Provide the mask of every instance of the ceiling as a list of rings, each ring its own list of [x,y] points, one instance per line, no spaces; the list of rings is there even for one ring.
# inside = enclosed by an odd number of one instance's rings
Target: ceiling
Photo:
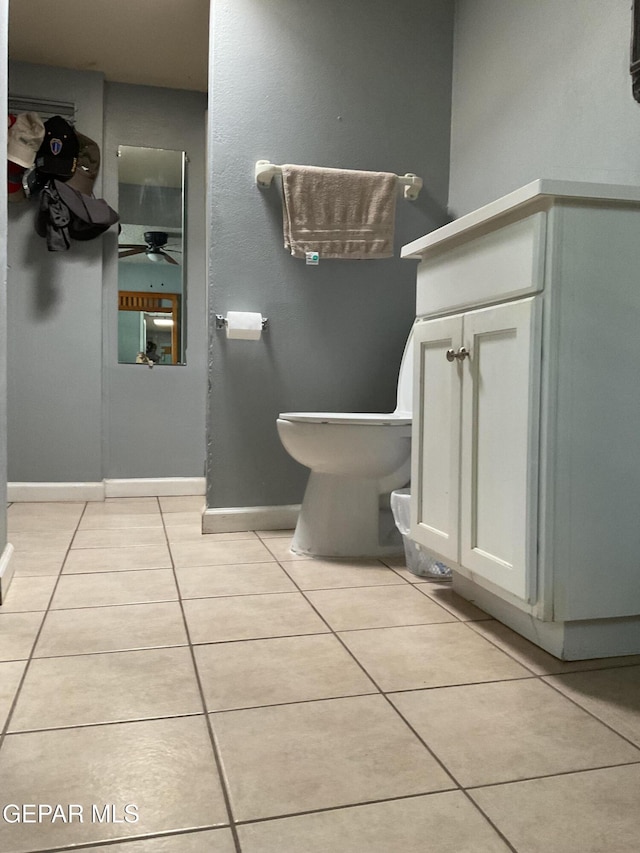
[[[109,81],[207,92],[209,0],[54,0],[9,0],[9,59],[86,71],[101,71]]]

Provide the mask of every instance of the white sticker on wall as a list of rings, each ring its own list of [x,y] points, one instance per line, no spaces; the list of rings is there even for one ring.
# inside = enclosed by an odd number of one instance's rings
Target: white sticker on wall
[[[319,253],[314,251],[309,251],[311,252],[306,252],[306,265],[319,265]]]

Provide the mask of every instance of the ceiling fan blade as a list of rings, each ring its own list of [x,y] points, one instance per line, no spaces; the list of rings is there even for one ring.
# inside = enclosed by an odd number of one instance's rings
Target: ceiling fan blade
[[[173,265],[179,265],[178,262],[163,251],[160,251],[159,254],[169,263]]]
[[[130,249],[123,252],[119,252],[119,259],[143,253],[146,249],[143,247],[137,247],[139,248]]]
[[[119,244],[119,248],[121,249],[126,248],[126,249],[131,248],[135,248],[146,249],[146,245],[144,244]]]

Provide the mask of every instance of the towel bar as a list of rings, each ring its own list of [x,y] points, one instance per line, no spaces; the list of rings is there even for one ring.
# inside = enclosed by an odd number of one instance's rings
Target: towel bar
[[[258,160],[255,165],[255,180],[258,186],[262,188],[266,188],[270,186],[275,175],[280,174],[282,167],[274,164],[267,160]],[[404,198],[411,201],[416,200],[423,185],[423,179],[412,173],[408,173],[403,176],[396,176],[399,184],[403,186],[403,190]]]

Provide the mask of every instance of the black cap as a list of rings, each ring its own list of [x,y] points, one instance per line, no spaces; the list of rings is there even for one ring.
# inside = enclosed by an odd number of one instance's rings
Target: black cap
[[[43,141],[36,155],[36,168],[42,173],[63,178],[70,178],[75,172],[79,150],[79,143],[74,129],[60,116],[54,116],[44,123],[45,133]]]

